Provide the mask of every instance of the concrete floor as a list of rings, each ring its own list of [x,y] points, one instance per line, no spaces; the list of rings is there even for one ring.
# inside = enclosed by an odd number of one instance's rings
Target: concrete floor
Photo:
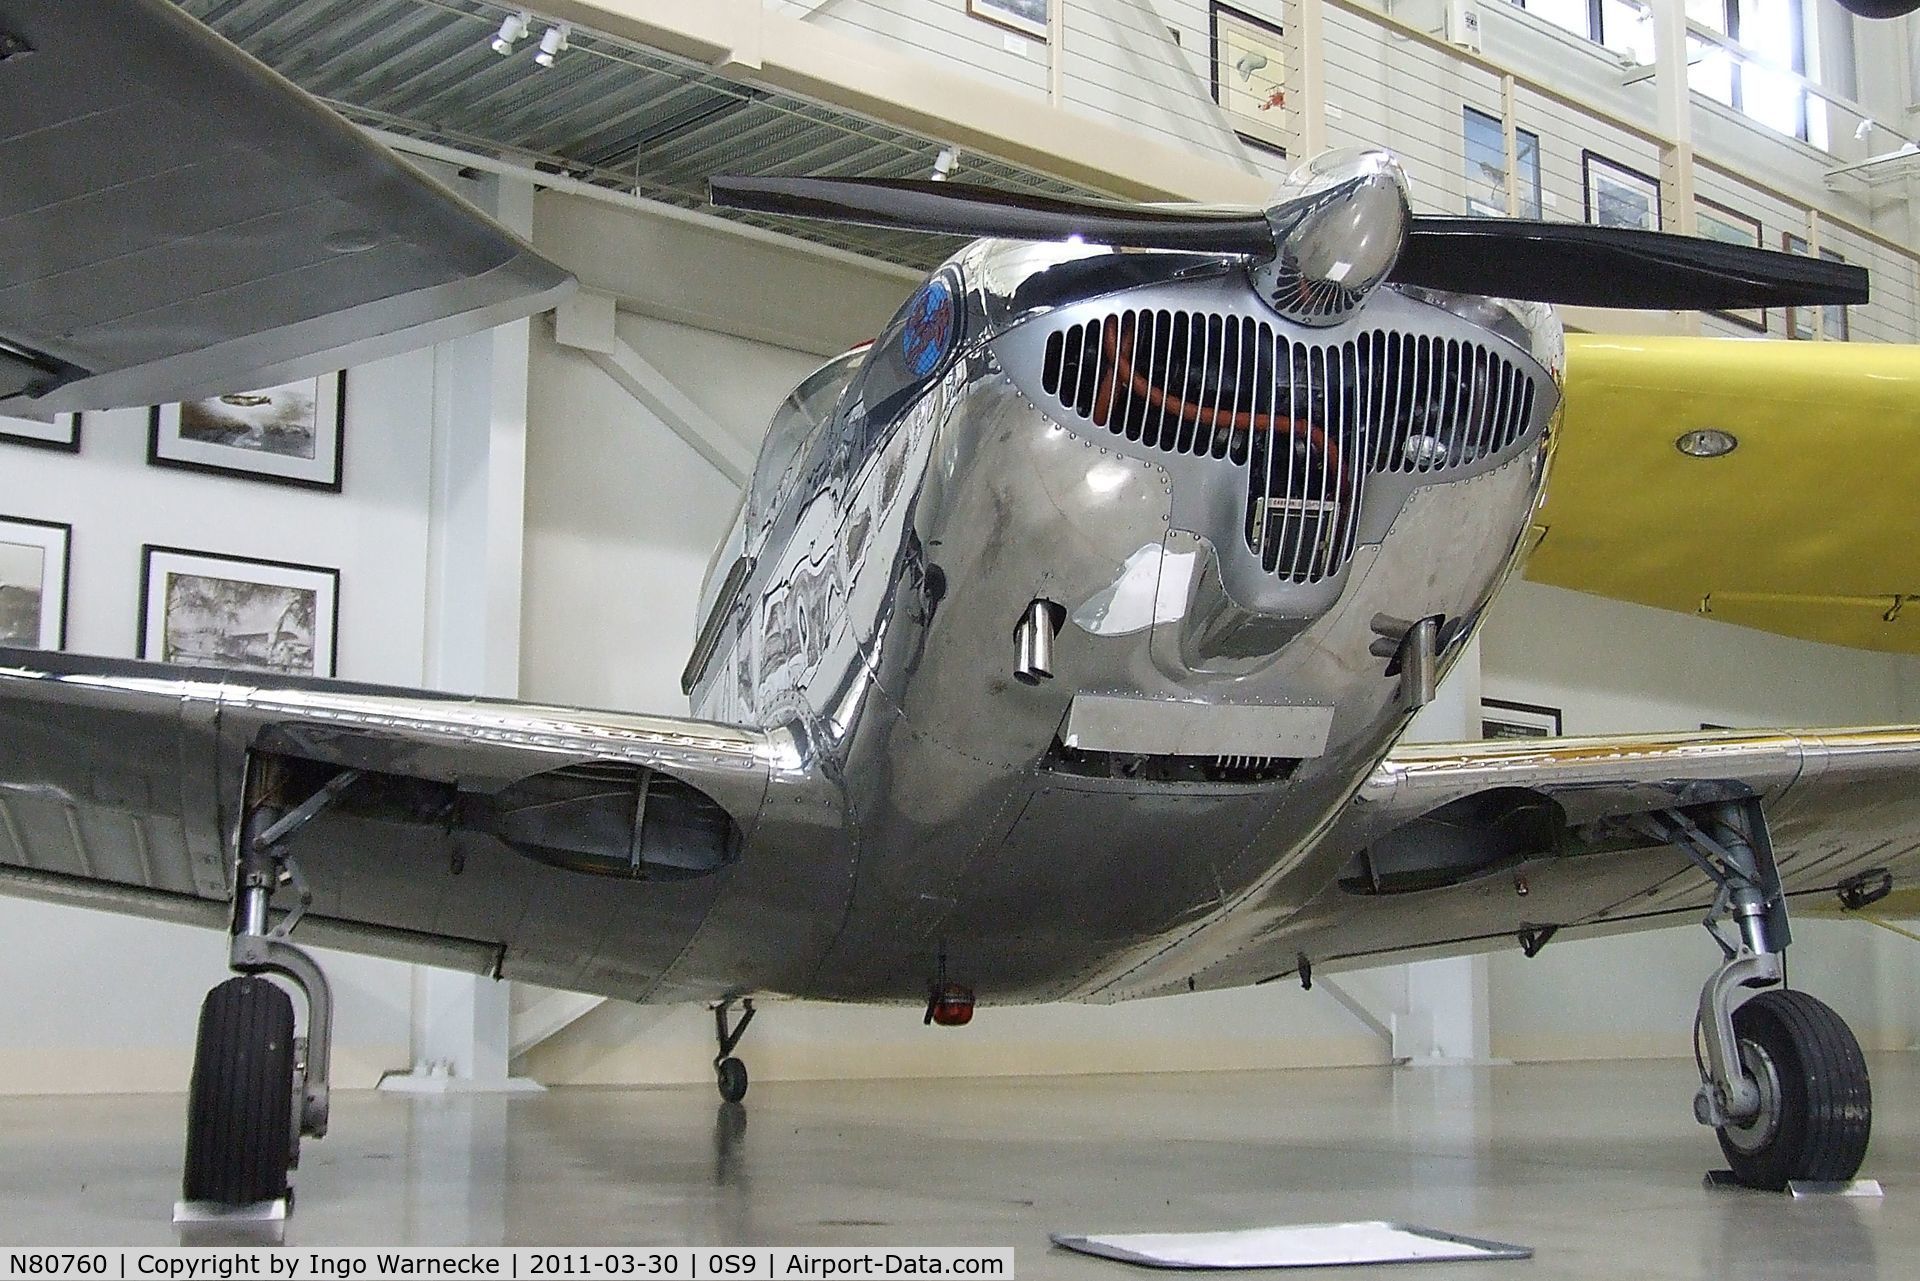
[[[1049,1231],[1187,1230],[1383,1217],[1536,1247],[1532,1261],[1436,1265],[1444,1278],[1831,1278],[1920,1276],[1920,1058],[1896,1055],[1873,1060],[1877,1110],[1867,1173],[1887,1184],[1884,1203],[1704,1190],[1699,1180],[1719,1151],[1690,1117],[1691,1064],[1650,1062],[1459,1069],[1384,1069],[956,1081],[756,1084],[743,1111],[725,1108],[707,1088],[555,1091],[542,1096],[413,1100],[356,1092],[335,1097],[332,1138],[307,1147],[288,1244],[931,1244],[1016,1246],[1019,1277],[1124,1278],[1141,1272],[1050,1248]],[[177,1192],[183,1101],[176,1097],[0,1098],[0,1241],[16,1244],[172,1244],[168,1209]],[[1338,1272],[1406,1281],[1420,1271],[1398,1267]]]

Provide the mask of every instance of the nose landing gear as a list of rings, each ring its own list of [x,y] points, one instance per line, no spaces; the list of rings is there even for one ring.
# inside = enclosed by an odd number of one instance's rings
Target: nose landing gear
[[[1856,1038],[1836,1011],[1806,993],[1782,989],[1784,951],[1790,940],[1786,905],[1760,802],[1749,800],[1688,811],[1674,810],[1642,816],[1642,830],[1683,851],[1719,888],[1704,924],[1722,950],[1724,961],[1703,987],[1697,1024],[1702,1082],[1693,1106],[1697,1120],[1713,1128],[1736,1180],[1746,1186],[1779,1191],[1796,1182],[1835,1183],[1853,1178],[1864,1159],[1871,1130],[1871,1091],[1866,1065]],[[1741,990],[1768,989],[1737,1003]],[[1729,939],[1721,929],[1732,921],[1738,937]]]

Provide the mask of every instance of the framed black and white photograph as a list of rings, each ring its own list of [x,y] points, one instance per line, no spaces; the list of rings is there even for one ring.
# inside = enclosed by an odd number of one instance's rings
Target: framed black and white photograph
[[[342,372],[288,384],[152,409],[150,420],[149,460],[152,464],[230,475],[338,492],[341,486],[347,375]]]
[[[1658,179],[1583,149],[1582,160],[1585,194],[1584,220],[1590,224],[1606,227],[1623,227],[1644,230],[1659,230],[1662,224],[1660,186]]]
[[[1828,341],[1850,341],[1850,329],[1849,310],[1847,304],[1827,304],[1822,307],[1823,336]],[[1836,251],[1821,248],[1820,259],[1827,261],[1845,263],[1845,257]]]
[[[1559,709],[1541,705],[1491,698],[1482,698],[1482,739],[1545,738],[1562,736],[1562,716]]]
[[[139,656],[172,663],[300,676],[333,676],[336,671],[339,572],[334,569],[149,545],[144,549]]]
[[[1724,243],[1753,247],[1763,247],[1763,228],[1760,220],[1704,198],[1697,198],[1695,215],[1698,235]],[[1746,309],[1735,311],[1712,311],[1708,313],[1763,333],[1768,329],[1765,309]]]
[[[1049,0],[967,0],[967,11],[969,15],[1044,42],[1049,38]]]
[[[1834,304],[1821,307],[1821,328],[1825,339],[1832,341],[1846,341],[1851,337],[1847,305]],[[1798,340],[1812,340],[1815,336],[1813,312],[1811,308],[1785,307],[1787,338]],[[1786,252],[1805,256],[1811,252],[1807,238],[1788,232],[1783,234],[1782,245]],[[1844,256],[1835,251],[1823,248],[1818,255],[1825,261],[1846,262]]]
[[[13,517],[0,517],[0,645],[23,648],[58,650],[66,645],[68,583],[71,557],[71,525]]]
[[[80,450],[81,414],[71,413],[56,415],[49,420],[0,415],[0,441],[72,453],[76,453]]]
[[[1484,217],[1505,217],[1507,181],[1504,124],[1500,118],[1469,107],[1463,107],[1463,146],[1467,214]],[[1515,154],[1517,207],[1515,217],[1540,219],[1543,199],[1539,135],[1526,129],[1515,129]]]
[[[1226,115],[1239,138],[1253,145],[1285,157],[1289,129],[1284,88],[1285,60],[1281,27],[1216,1],[1210,7],[1211,85],[1212,97]]]

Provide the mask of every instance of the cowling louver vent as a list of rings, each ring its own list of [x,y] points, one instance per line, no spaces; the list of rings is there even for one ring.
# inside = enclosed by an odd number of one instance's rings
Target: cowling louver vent
[[[1469,341],[1375,330],[1338,343],[1302,342],[1253,317],[1199,311],[1136,308],[1060,329],[1047,337],[1041,387],[1061,408],[1132,443],[1171,453],[1214,458],[1247,470],[1246,539],[1266,570],[1292,582],[1316,582],[1339,571],[1354,552],[1363,479],[1367,474],[1441,472],[1470,464],[1513,445],[1533,419],[1535,387],[1526,372],[1491,349]]]

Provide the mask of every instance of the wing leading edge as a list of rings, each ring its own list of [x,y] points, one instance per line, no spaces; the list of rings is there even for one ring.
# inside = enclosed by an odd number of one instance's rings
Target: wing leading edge
[[[163,403],[284,382],[458,336],[550,308],[573,286],[572,278],[499,226],[416,172],[300,90],[163,0],[12,0],[0,20],[0,237],[10,249],[0,269],[0,413],[39,413]]]
[[[1764,807],[1784,888],[1804,905],[1826,903],[1848,877],[1885,868],[1897,886],[1920,883],[1920,726],[1792,732],[1695,733],[1401,746],[1386,760],[1333,823],[1311,854],[1332,882],[1310,899],[1292,897],[1296,880],[1278,879],[1228,908],[1189,937],[1109,983],[1100,995],[1130,997],[1183,989],[1190,974],[1201,987],[1224,987],[1293,975],[1304,955],[1315,968],[1331,970],[1521,946],[1523,936],[1594,936],[1695,920],[1713,901],[1713,887],[1683,853],[1638,831],[1638,816],[1757,797]]]
[[[239,815],[277,787],[291,803],[346,769],[361,772],[337,805],[296,835],[292,849],[314,897],[300,935],[354,950],[633,998],[659,986],[726,887],[741,850],[760,824],[772,781],[795,782],[794,753],[782,734],[684,720],[575,710],[319,681],[300,681],[0,648],[0,892],[207,926],[227,925]]]

